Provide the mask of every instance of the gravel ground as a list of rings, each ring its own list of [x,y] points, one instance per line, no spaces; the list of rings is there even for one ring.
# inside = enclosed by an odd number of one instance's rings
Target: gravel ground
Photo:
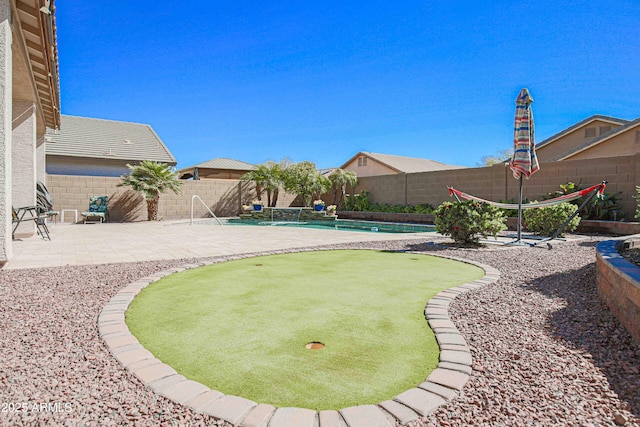
[[[471,347],[475,365],[471,379],[458,397],[425,418],[411,423],[411,427],[485,425],[489,426],[570,425],[583,426],[640,425],[640,345],[634,342],[598,298],[595,286],[595,247],[598,239],[555,244],[552,250],[540,248],[454,249],[409,241],[339,246],[413,250],[471,259],[500,269],[501,278],[497,283],[458,297],[451,306],[451,315]],[[118,290],[141,276],[194,261],[193,259],[155,262],[0,271],[0,425],[141,426],[224,426],[228,424],[203,415],[199,415],[148,390],[134,377],[125,371],[106,349],[97,331],[96,321],[101,308]]]

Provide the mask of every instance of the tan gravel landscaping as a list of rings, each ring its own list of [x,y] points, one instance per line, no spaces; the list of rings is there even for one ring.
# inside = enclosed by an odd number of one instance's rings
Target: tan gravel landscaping
[[[574,425],[587,426],[640,425],[640,348],[599,300],[595,288],[595,247],[600,238],[589,238],[585,240],[553,244],[553,249],[524,247],[518,248],[458,249],[420,243],[415,240],[344,244],[330,247],[361,247],[394,250],[415,250],[475,260],[499,269],[502,276],[497,283],[459,296],[451,305],[450,314],[471,348],[474,369],[470,380],[455,398],[410,426],[523,425]],[[147,389],[108,352],[97,331],[96,320],[103,306],[118,290],[142,276],[195,261],[184,259],[120,264],[88,265],[0,271],[0,405],[0,425],[85,425],[197,426],[230,425],[176,404]]]

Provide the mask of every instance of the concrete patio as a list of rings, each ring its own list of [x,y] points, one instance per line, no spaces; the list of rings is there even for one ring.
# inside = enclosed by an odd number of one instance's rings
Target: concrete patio
[[[314,229],[293,227],[224,226],[209,224],[198,224],[190,225],[188,221],[109,223],[97,224],[73,224],[65,223],[49,224],[51,242],[37,235],[13,241],[13,256],[3,269],[13,269],[130,262],[204,257],[250,253],[333,244],[374,241],[415,239],[421,241],[438,236],[434,233],[401,233],[397,234]]]

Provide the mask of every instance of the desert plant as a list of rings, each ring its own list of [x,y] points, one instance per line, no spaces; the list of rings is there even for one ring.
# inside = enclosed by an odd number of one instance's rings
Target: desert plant
[[[446,236],[450,236],[455,242],[465,244],[477,244],[480,236],[486,237],[490,235],[496,236],[501,231],[506,229],[506,218],[501,210],[491,205],[471,200],[456,202],[443,202],[435,211],[435,223],[436,231]]]
[[[257,199],[261,200],[264,192],[267,194],[267,205],[271,207],[275,207],[277,203],[280,187],[283,183],[283,178],[285,171],[290,164],[285,158],[279,163],[268,161],[263,164],[257,165],[254,170],[246,173],[240,178],[244,181],[249,181],[254,182]]]
[[[354,172],[345,170],[339,168],[334,170],[333,170],[329,177],[331,184],[331,190],[333,194],[333,204],[339,206],[343,203],[347,186],[354,187],[357,183],[357,177]]]
[[[637,204],[635,216],[635,219],[640,219],[640,186],[636,186],[636,194],[634,197],[636,200]]]
[[[321,174],[317,169],[315,163],[308,161],[305,161],[293,164],[286,168],[282,175],[284,187],[286,191],[299,196],[304,200],[305,206],[310,206],[313,198],[319,199],[321,195],[327,192],[331,185],[329,179]]]
[[[369,193],[368,191],[362,190],[359,194],[355,194],[345,199],[345,209],[349,211],[369,211],[371,205]]]
[[[117,186],[129,186],[134,190],[142,194],[147,204],[147,220],[152,221],[157,220],[158,206],[158,201],[161,193],[170,190],[177,194],[180,194],[180,188],[183,183],[178,180],[177,173],[168,164],[145,160],[136,165],[126,165],[130,170],[130,174],[121,176],[121,181]]]
[[[533,233],[546,236],[550,236],[577,210],[577,206],[568,202],[564,202],[559,204],[554,205],[543,208],[534,208],[525,210],[523,214],[526,228]],[[578,214],[569,222],[563,231],[571,232],[577,228],[581,219]]]
[[[609,193],[605,193],[596,195],[588,204],[584,206],[580,214],[583,219],[598,220],[623,220],[625,216],[624,211],[618,204],[619,198],[623,192]],[[558,197],[578,191],[582,189],[580,183],[576,184],[572,182],[560,186],[561,190],[549,193],[541,198],[546,200]],[[568,203],[570,203],[580,207],[589,195],[586,195]]]

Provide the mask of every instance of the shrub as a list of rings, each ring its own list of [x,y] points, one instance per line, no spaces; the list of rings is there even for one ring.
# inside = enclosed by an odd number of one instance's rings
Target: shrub
[[[345,199],[345,209],[349,211],[365,211],[369,210],[371,203],[369,197],[369,192],[362,190],[359,194],[355,194]]]
[[[546,236],[550,236],[566,221],[568,217],[575,213],[578,207],[576,205],[566,202],[543,208],[534,208],[524,210],[523,214],[526,226],[528,230],[534,233]],[[576,229],[580,221],[580,216],[578,215],[569,222],[563,231],[571,232]]]
[[[640,186],[636,186],[636,193],[638,193],[634,197],[636,200],[637,204],[635,216],[635,219],[640,219]]]
[[[608,220],[619,221],[624,220],[625,215],[624,211],[618,204],[622,191],[613,194],[604,192],[602,195],[596,195],[583,209],[580,213],[581,218],[592,220]],[[547,200],[569,194],[582,189],[580,183],[576,184],[571,181],[564,185],[560,185],[561,190],[549,193],[541,198]],[[570,202],[578,207],[590,196],[586,195]]]
[[[460,202],[443,202],[435,211],[435,223],[436,231],[446,236],[450,236],[455,242],[467,244],[472,243],[478,244],[479,236],[487,237],[489,235],[495,235],[506,228],[506,218],[501,210],[494,206],[484,203],[469,200]]]

